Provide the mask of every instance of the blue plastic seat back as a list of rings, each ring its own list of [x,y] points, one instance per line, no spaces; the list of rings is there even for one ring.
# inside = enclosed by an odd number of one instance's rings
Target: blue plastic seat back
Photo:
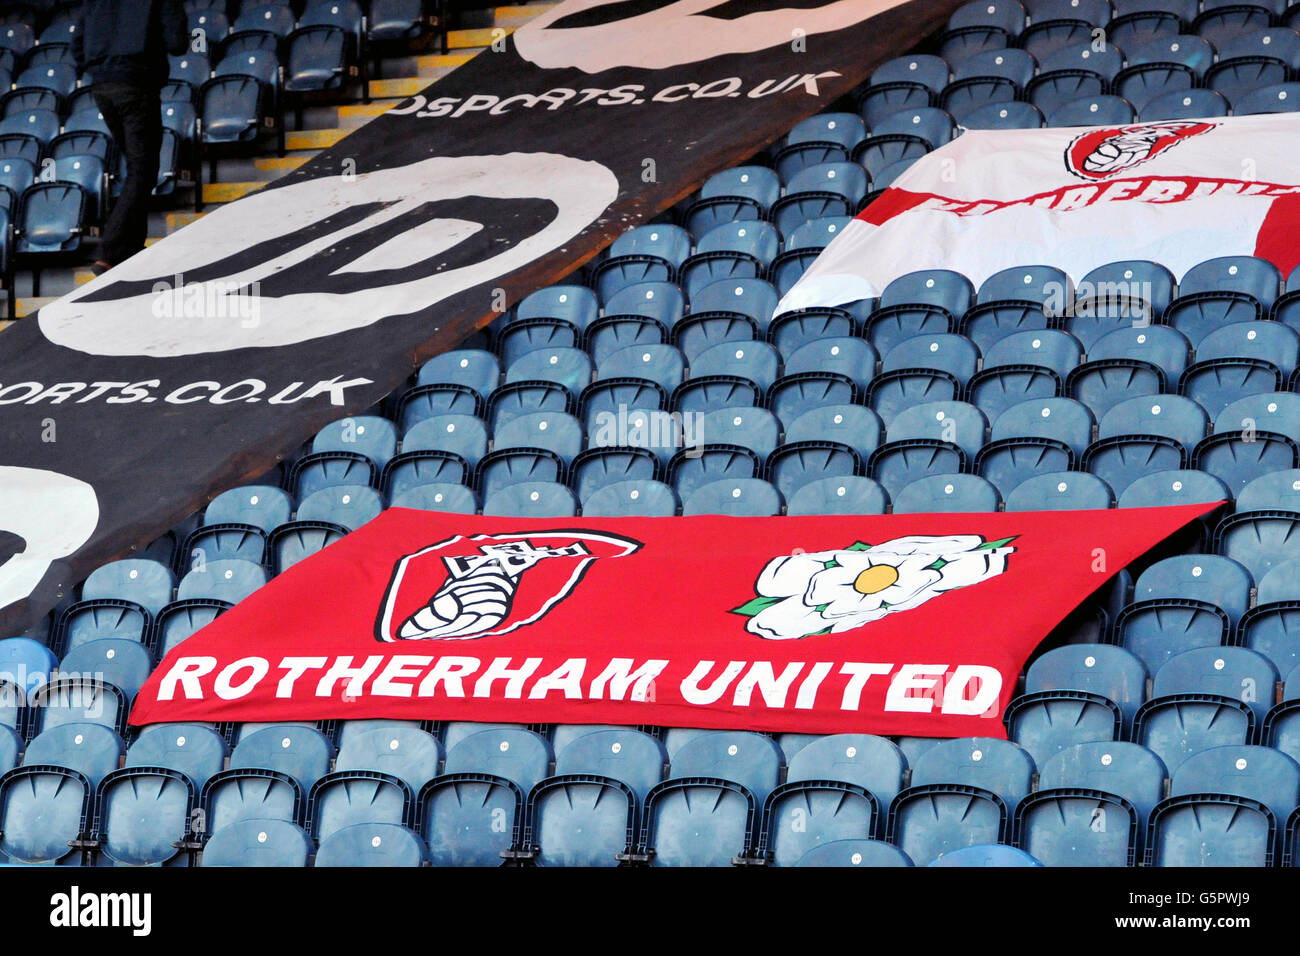
[[[1064,443],[1079,456],[1091,441],[1094,419],[1090,409],[1070,398],[1046,398],[1016,404],[1001,413],[994,422],[990,435],[991,440],[1032,437],[1053,439]]]
[[[1134,729],[1134,740],[1156,753],[1171,772],[1176,772],[1181,763],[1195,753],[1221,746],[1240,746],[1249,743],[1253,733],[1252,713],[1248,705],[1236,699],[1213,695],[1207,697],[1190,695],[1170,697],[1153,696],[1140,710]]]
[[[1004,838],[1008,811],[1000,800],[986,796],[982,789],[959,785],[904,790],[895,801],[890,814],[889,840],[919,865],[926,865],[948,853],[970,846],[995,843]]]
[[[904,852],[888,843],[867,839],[847,839],[827,842],[811,849],[800,858],[795,865],[801,867],[900,867],[913,866],[912,862]]]
[[[948,63],[938,56],[912,53],[894,58],[877,67],[870,77],[871,85],[888,83],[911,82],[920,83],[937,93],[949,82],[950,70]]]
[[[1167,769],[1159,757],[1139,744],[1120,741],[1100,741],[1075,744],[1065,748],[1046,760],[1040,768],[1038,790],[1079,788],[1096,790],[1123,797],[1137,809],[1140,829],[1144,830],[1151,810],[1163,797]]]
[[[1184,274],[1179,284],[1179,296],[1208,292],[1240,292],[1250,295],[1266,309],[1270,307],[1279,294],[1282,284],[1282,277],[1277,267],[1267,260],[1251,256],[1224,256],[1207,260],[1192,267]]]
[[[681,227],[662,224],[649,224],[635,227],[621,234],[609,248],[609,258],[627,255],[647,255],[665,260],[675,267],[680,266],[690,253],[692,244],[691,236]]]
[[[122,638],[106,638],[87,643],[72,649],[61,661],[59,669],[61,673],[86,678],[97,678],[110,683],[126,694],[129,700],[135,695],[154,669],[148,652],[138,641]]]
[[[1300,800],[1300,766],[1293,758],[1270,747],[1246,745],[1214,748],[1191,755],[1174,771],[1171,779],[1169,795],[1174,796],[1202,793],[1224,793],[1251,798],[1268,806],[1279,821],[1288,818]]]
[[[693,777],[714,777],[741,784],[752,794],[758,806],[778,784],[784,758],[778,745],[769,737],[745,732],[721,731],[714,734],[703,735],[687,743],[671,757],[670,776],[674,778]]]
[[[1054,472],[1032,476],[1021,482],[1007,494],[1005,501],[1005,511],[1076,510],[1088,510],[1105,509],[1114,506],[1114,494],[1102,479],[1084,472]]]
[[[929,439],[956,444],[972,460],[984,443],[988,427],[987,419],[979,409],[965,402],[944,401],[922,403],[903,410],[888,425],[885,436],[890,442],[917,439]]]
[[[1173,696],[1180,694],[1215,694],[1242,702],[1254,712],[1257,723],[1262,724],[1265,715],[1274,702],[1274,689],[1279,680],[1276,669],[1266,657],[1245,647],[1198,647],[1174,655],[1155,672],[1152,687],[1152,698]]]
[[[960,848],[937,858],[927,865],[941,867],[1040,867],[1045,865],[1029,854],[1016,848],[1000,844],[984,844]]]
[[[818,479],[802,485],[787,500],[787,515],[814,515],[837,514],[848,515],[883,514],[888,504],[888,496],[882,487],[872,479],[858,476],[845,476]]]
[[[555,774],[592,774],[617,780],[627,785],[639,801],[643,801],[651,788],[661,781],[668,759],[667,752],[659,740],[647,734],[628,728],[613,730],[600,730],[580,736],[556,753]]]
[[[649,795],[645,818],[647,822],[646,841],[654,853],[650,864],[656,866],[729,866],[732,860],[748,851],[756,808],[753,798],[738,784],[723,785],[693,782],[690,778],[682,780],[668,780],[654,788]]]
[[[928,476],[909,482],[893,496],[893,512],[899,514],[969,513],[997,511],[1002,499],[998,490],[992,483],[977,475],[965,474],[940,474]]]
[[[124,767],[164,767],[184,773],[194,785],[197,794],[212,775],[223,769],[228,748],[224,738],[213,729],[193,724],[159,724],[146,727],[128,749]]]
[[[1165,470],[1141,477],[1129,484],[1119,497],[1119,507],[1131,508],[1229,500],[1233,497],[1221,480],[1214,476],[1195,470]]]
[[[206,562],[204,566],[188,571],[177,587],[177,599],[212,598],[236,604],[265,584],[267,580],[266,572],[261,566],[244,560],[231,559]]]
[[[1249,572],[1237,562],[1219,555],[1193,555],[1180,555],[1164,559],[1150,566],[1138,577],[1134,588],[1133,601],[1163,598],[1187,598],[1208,602],[1224,609],[1234,623],[1249,608],[1251,587],[1255,584]]]
[[[1208,419],[1203,409],[1194,401],[1183,396],[1162,395],[1153,397],[1137,397],[1123,401],[1109,409],[1102,417],[1098,427],[1098,438],[1105,438],[1126,435],[1160,435],[1174,439],[1190,450],[1204,436],[1208,427]]]
[[[549,743],[539,735],[530,731],[515,729],[480,730],[448,749],[444,773],[475,772],[489,774],[512,781],[526,794],[538,780],[546,776],[554,759]]]
[[[1264,867],[1272,861],[1275,824],[1263,805],[1243,798],[1189,795],[1166,800],[1153,811],[1149,826],[1148,865],[1165,867],[1222,866]]]
[[[86,777],[92,788],[108,773],[117,768],[125,747],[120,737],[111,729],[98,724],[78,723],[62,724],[43,731],[28,743],[23,761],[24,766],[52,765],[74,770]]]
[[[421,385],[447,382],[466,385],[485,397],[499,384],[501,369],[496,356],[487,351],[472,349],[457,349],[439,355],[423,364],[417,376],[417,384]]]
[[[383,498],[378,491],[367,486],[355,485],[341,485],[318,489],[305,497],[300,503],[297,512],[297,519],[304,521],[323,521],[339,525],[350,530],[355,530],[378,516],[384,508]]]
[[[880,298],[880,307],[921,303],[937,305],[946,309],[954,316],[962,315],[975,301],[975,290],[969,279],[959,273],[949,270],[922,270],[904,275],[891,281],[882,292]]]
[[[100,566],[88,576],[83,584],[81,595],[82,599],[114,598],[132,601],[143,606],[155,614],[171,600],[175,579],[170,570],[158,562],[146,559],[125,559]]]
[[[665,328],[671,328],[685,313],[685,301],[681,289],[669,282],[644,282],[631,285],[614,294],[605,303],[605,315],[638,315],[658,320]]]
[[[976,347],[967,339],[962,336],[952,334],[918,335],[898,343],[883,356],[881,371],[904,369],[926,369],[947,372],[963,383],[974,374],[979,356]]]
[[[100,852],[108,860],[121,865],[159,865],[173,860],[182,852],[172,844],[187,834],[191,821],[190,813],[194,802],[194,792],[181,773],[158,773],[139,768],[124,768],[105,777],[99,787],[99,821],[104,837]]]
[[[317,867],[417,867],[424,864],[428,856],[428,849],[419,837],[399,825],[388,823],[363,823],[337,830],[322,839],[313,865]]]
[[[274,770],[289,775],[299,783],[303,793],[307,792],[316,781],[328,772],[333,748],[323,734],[313,728],[289,725],[265,727],[239,739],[230,758],[230,769],[245,769],[250,768]]]
[[[1244,434],[1252,430],[1280,434],[1300,442],[1300,396],[1292,392],[1270,392],[1245,396],[1231,403],[1216,416],[1214,423],[1214,433],[1238,431]]]
[[[1060,690],[1079,690],[1100,695],[1116,703],[1130,722],[1146,696],[1147,670],[1141,659],[1124,648],[1106,644],[1075,644],[1053,649],[1034,661],[1026,673],[1025,690],[1029,694]]]
[[[1044,303],[1056,299],[1068,298],[1073,286],[1068,276],[1059,268],[1042,265],[1025,265],[1003,269],[985,279],[979,286],[977,301],[983,303],[999,300],[1023,300]]]
[[[376,728],[349,736],[342,745],[335,763],[334,771],[353,770],[368,770],[382,772],[399,778],[415,793],[438,773],[438,767],[443,755],[441,746],[436,738],[416,728],[400,726]]]
[[[397,439],[396,429],[391,421],[374,416],[353,416],[336,421],[322,428],[312,440],[312,453],[339,451],[363,454],[381,468],[395,453]]]
[[[282,867],[305,867],[314,849],[311,838],[296,825],[289,821],[252,819],[240,821],[215,832],[204,848],[201,861],[202,866],[240,867],[251,866]]]
[[[1083,351],[1079,342],[1068,333],[1056,329],[1016,332],[1001,338],[991,345],[984,359],[984,368],[990,368],[1006,365],[1025,365],[1038,366],[1050,369],[1063,379],[1079,364]]]
[[[535,864],[543,866],[618,866],[617,855],[627,850],[632,841],[636,818],[637,798],[623,785],[613,780],[585,777],[555,779],[542,782],[533,792],[530,800],[532,844],[538,848]]]
[[[777,175],[771,168],[760,166],[739,166],[719,172],[706,180],[701,188],[701,197],[706,199],[727,196],[740,196],[750,198],[756,201],[765,209],[777,200],[781,193],[781,184]]]
[[[789,761],[785,781],[834,780],[861,786],[875,796],[882,812],[889,806],[901,788],[903,775],[908,762],[897,746],[886,738],[865,734],[833,734],[819,737],[801,749]]]
[[[1027,752],[1013,743],[992,738],[961,738],[941,743],[928,750],[913,764],[911,786],[942,784],[959,784],[978,787],[999,794],[1010,812],[1029,791],[1031,779],[1035,771],[1033,760]]]
[[[836,442],[852,448],[865,461],[884,439],[884,429],[878,415],[870,409],[857,405],[834,404],[806,410],[791,421],[786,421],[786,442],[823,440]],[[938,403],[942,407],[935,409],[935,414],[956,403]]]
[[[247,485],[231,489],[215,497],[204,511],[204,524],[233,523],[250,524],[268,533],[278,525],[290,519],[293,505],[288,495],[281,489],[265,485]]]

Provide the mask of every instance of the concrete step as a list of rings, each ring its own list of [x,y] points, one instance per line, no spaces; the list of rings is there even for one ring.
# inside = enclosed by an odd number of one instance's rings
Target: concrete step
[[[16,304],[16,314],[19,319],[34,315],[36,311],[60,297],[56,295],[37,297],[18,297]]]
[[[253,160],[253,165],[258,171],[270,174],[267,178],[273,180],[302,166],[319,153],[312,151],[301,151],[292,155],[264,157],[260,157]]]

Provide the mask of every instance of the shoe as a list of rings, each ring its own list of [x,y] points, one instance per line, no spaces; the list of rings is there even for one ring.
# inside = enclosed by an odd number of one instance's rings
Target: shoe
[[[101,276],[112,268],[111,264],[101,260],[98,260],[92,263],[91,268],[93,275],[97,276]]]

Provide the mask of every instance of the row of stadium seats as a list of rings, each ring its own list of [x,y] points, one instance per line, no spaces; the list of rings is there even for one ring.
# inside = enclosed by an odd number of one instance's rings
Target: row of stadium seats
[[[1,849],[9,862],[170,863],[304,865],[308,856],[389,865],[499,865],[502,859],[546,865],[614,865],[619,862],[666,865],[797,864],[811,851],[840,840],[888,840],[910,860],[926,862],[970,844],[1011,843],[1052,865],[1134,865],[1143,845],[1150,866],[1203,862],[1183,844],[1192,837],[1208,863],[1262,866],[1291,853],[1300,817],[1300,764],[1279,751],[1242,742],[1203,748],[1169,769],[1158,754],[1136,743],[1106,740],[1071,742],[1040,762],[1013,742],[981,737],[935,742],[910,757],[885,738],[854,734],[813,737],[786,752],[770,737],[746,732],[683,732],[671,752],[666,741],[630,728],[568,727],[563,744],[510,725],[487,726],[445,745],[423,728],[399,721],[361,721],[337,747],[313,727],[274,724],[241,736],[232,751],[218,732],[201,725],[158,725],[144,730],[129,748],[103,726],[67,722],[28,742],[19,765],[16,739],[4,738],[13,767],[0,776]]]

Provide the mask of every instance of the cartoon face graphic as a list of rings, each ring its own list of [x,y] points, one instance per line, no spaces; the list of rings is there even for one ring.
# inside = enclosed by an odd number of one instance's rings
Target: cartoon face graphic
[[[870,546],[860,543],[838,550],[775,557],[762,569],[755,586],[757,597],[732,610],[749,618],[745,630],[765,639],[784,640],[848,631],[921,605],[949,591],[979,584],[1004,572],[1014,548],[1008,546],[1012,538],[987,543],[981,535],[907,536]]]
[[[396,564],[375,625],[376,639],[387,642],[414,640],[459,640],[504,634],[540,619],[574,590],[594,561],[628,556],[642,548],[641,542],[604,532],[564,530],[454,537],[403,557]]]
[[[1187,121],[1166,122],[1092,130],[1075,138],[1067,148],[1065,155],[1066,167],[1079,178],[1095,181],[1103,180],[1138,166],[1190,137],[1199,135],[1215,128],[1215,123]]]

